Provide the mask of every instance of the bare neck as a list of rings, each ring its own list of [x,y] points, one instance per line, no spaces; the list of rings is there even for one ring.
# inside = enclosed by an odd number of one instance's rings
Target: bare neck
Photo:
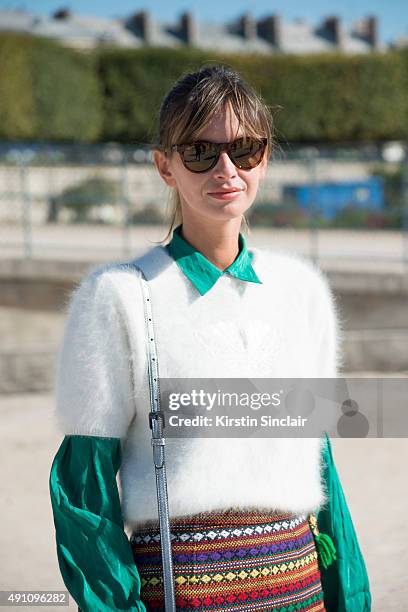
[[[214,265],[222,271],[229,267],[237,257],[239,253],[239,236],[241,219],[234,219],[224,224],[208,226],[202,224],[198,227],[187,220],[183,220],[181,234],[183,238],[201,253]]]

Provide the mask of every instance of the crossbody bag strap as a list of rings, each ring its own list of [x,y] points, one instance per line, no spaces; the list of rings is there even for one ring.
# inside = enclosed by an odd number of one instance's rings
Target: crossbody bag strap
[[[149,425],[152,432],[151,442],[153,449],[153,457],[155,470],[158,508],[160,531],[165,603],[165,612],[176,612],[170,530],[166,471],[165,458],[165,440],[163,436],[163,429],[165,425],[163,413],[160,409],[160,395],[158,361],[153,316],[151,294],[149,284],[140,268],[142,273],[141,277],[148,348],[148,368],[151,410],[149,414]]]

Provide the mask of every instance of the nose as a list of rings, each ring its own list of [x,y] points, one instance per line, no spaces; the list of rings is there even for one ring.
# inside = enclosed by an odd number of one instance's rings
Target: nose
[[[222,151],[220,155],[219,159],[216,165],[213,170],[215,176],[219,178],[232,177],[236,176],[237,170],[236,166],[233,163],[229,157],[226,151]]]

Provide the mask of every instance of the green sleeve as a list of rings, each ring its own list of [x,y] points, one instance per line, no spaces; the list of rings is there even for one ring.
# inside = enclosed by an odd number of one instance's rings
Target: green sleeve
[[[334,462],[330,440],[326,433],[326,441],[323,452],[323,477],[328,499],[327,503],[320,511],[317,516],[318,527],[320,531],[329,535],[333,540],[336,550],[337,559],[326,569],[321,568],[322,583],[324,594],[325,606],[328,612],[369,612],[371,608],[371,597],[368,577],[364,561],[348,507]]]
[[[140,578],[134,561],[130,544],[124,529],[116,477],[121,461],[121,444],[119,438],[106,438],[94,436],[68,435],[63,439],[52,464],[49,483],[56,535],[57,552],[60,569],[65,585],[83,612],[110,612],[114,610],[146,612],[146,608],[140,599]]]

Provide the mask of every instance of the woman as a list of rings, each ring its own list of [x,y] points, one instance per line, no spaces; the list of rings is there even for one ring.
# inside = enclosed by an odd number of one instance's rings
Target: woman
[[[340,362],[339,327],[335,305],[326,277],[306,260],[267,249],[249,249],[239,229],[265,175],[272,148],[272,118],[262,99],[233,71],[217,64],[183,76],[168,93],[161,106],[158,142],[154,149],[154,162],[161,177],[173,192],[174,205],[169,244],[153,248],[132,262],[102,266],[85,278],[73,295],[57,370],[57,414],[64,439],[52,466],[50,483],[60,567],[66,586],[83,610],[164,610],[164,605],[155,483],[148,418],[149,402],[145,321],[139,267],[150,284],[161,378],[336,377]],[[319,439],[249,439],[173,438],[165,441],[175,588],[177,610],[343,610],[361,612],[370,609],[370,596],[364,563],[333,462],[329,438]],[[115,478],[120,466],[121,496]],[[130,543],[123,526],[131,533]]]

